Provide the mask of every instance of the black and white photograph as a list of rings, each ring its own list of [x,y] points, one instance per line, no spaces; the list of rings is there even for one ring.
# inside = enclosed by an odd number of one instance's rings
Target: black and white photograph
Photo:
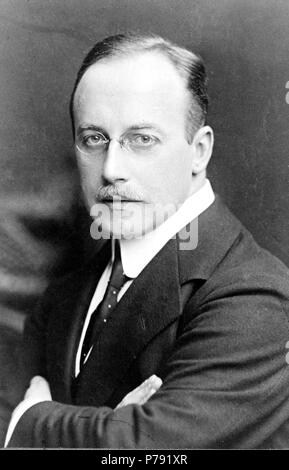
[[[103,449],[101,464],[188,464],[190,450],[289,450],[289,1],[283,0],[0,0],[0,437],[1,450]]]

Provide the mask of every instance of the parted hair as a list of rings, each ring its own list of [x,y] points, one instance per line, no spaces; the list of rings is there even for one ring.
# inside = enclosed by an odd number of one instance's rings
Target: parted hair
[[[207,77],[204,62],[200,56],[185,48],[177,45],[168,40],[156,35],[150,34],[144,34],[126,33],[108,37],[95,44],[85,57],[78,72],[70,100],[70,114],[74,136],[74,99],[76,90],[81,79],[88,68],[97,62],[105,59],[118,57],[142,52],[157,51],[167,57],[175,67],[179,74],[184,79],[185,85],[190,94],[190,102],[188,107],[187,128],[187,139],[191,141],[196,130],[205,124],[208,108]]]

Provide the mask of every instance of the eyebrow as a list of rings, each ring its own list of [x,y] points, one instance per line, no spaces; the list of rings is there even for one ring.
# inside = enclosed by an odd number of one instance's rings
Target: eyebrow
[[[129,127],[128,130],[144,130],[146,129],[155,130],[160,133],[162,134],[164,133],[158,126],[153,123],[139,123],[141,124],[136,124]]]
[[[103,134],[107,134],[105,130],[105,129],[102,128],[98,126],[90,124],[88,125],[83,125],[79,126],[77,129],[76,135],[80,135],[83,131],[91,130],[103,133]]]
[[[140,130],[144,130],[148,129],[151,130],[155,130],[160,133],[160,134],[165,135],[165,134],[158,126],[153,123],[141,123],[139,124],[135,124],[129,127],[124,133],[126,133],[130,131]],[[85,124],[78,126],[76,134],[79,135],[84,131],[90,130],[100,132],[104,134],[105,135],[107,135],[107,131],[103,128],[99,126],[91,124],[85,125],[87,124]]]

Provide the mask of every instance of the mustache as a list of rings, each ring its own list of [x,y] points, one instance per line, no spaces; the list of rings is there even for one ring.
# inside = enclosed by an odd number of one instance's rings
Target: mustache
[[[138,194],[130,188],[121,188],[116,185],[108,185],[104,186],[100,186],[96,194],[96,198],[97,202],[101,202],[101,201],[117,199],[131,201],[136,201],[140,202],[144,200],[143,196],[139,194]]]

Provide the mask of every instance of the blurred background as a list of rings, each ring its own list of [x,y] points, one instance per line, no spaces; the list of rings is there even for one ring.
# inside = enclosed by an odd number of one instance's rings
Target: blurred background
[[[208,123],[215,129],[216,143],[209,173],[214,188],[260,243],[289,265],[289,157],[289,94],[286,103],[286,95],[289,91],[289,29],[289,0],[15,0],[0,0],[0,254],[0,445],[11,410],[20,397],[19,379],[21,375],[17,350],[25,316],[33,309],[50,279],[74,268],[93,247],[89,234],[89,222],[80,205],[79,185],[72,150],[72,140],[68,109],[69,99],[77,70],[85,54],[94,43],[105,36],[130,30],[160,34],[202,55],[206,62],[209,78],[210,109]]]

